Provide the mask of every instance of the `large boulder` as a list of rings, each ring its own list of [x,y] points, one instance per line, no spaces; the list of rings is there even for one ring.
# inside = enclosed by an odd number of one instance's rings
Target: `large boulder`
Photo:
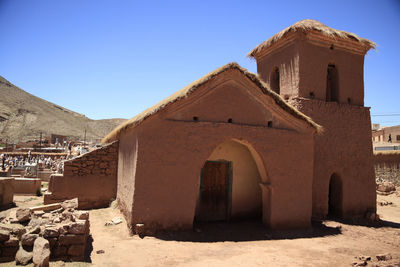
[[[16,212],[16,216],[18,221],[21,222],[25,222],[30,220],[31,218],[31,212],[29,208],[19,208]]]
[[[41,237],[39,237],[35,240],[33,250],[33,262],[35,267],[45,267],[49,266],[50,252],[50,246],[49,241]]]
[[[15,257],[16,263],[18,265],[26,265],[32,260],[33,254],[32,252],[28,252],[26,251],[21,247],[20,247]]]

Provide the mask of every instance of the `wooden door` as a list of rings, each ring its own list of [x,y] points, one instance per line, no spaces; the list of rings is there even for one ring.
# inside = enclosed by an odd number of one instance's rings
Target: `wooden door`
[[[230,162],[219,162],[207,161],[202,170],[198,211],[196,216],[198,221],[216,221],[227,220],[228,218],[230,202]]]

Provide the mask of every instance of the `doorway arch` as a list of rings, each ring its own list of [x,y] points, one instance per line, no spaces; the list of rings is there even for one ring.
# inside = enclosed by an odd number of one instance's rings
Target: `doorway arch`
[[[334,173],[333,173],[330,178],[329,186],[328,207],[328,216],[338,218],[342,217],[342,209],[343,187],[341,178],[338,174]]]
[[[261,219],[263,214],[263,209],[261,184],[265,175],[263,166],[260,173],[260,158],[252,147],[248,144],[238,140],[230,139],[219,144],[213,151],[204,163],[200,177],[200,188],[196,208],[195,221],[208,221],[246,219]],[[224,211],[226,212],[226,216],[223,216]]]

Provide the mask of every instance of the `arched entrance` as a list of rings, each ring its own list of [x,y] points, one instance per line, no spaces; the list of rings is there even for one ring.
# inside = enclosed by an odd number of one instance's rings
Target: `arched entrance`
[[[342,216],[342,199],[343,195],[342,190],[343,186],[342,185],[342,181],[339,175],[335,173],[334,172],[331,176],[329,186],[328,210],[328,216],[330,217],[334,217],[338,218]]]
[[[196,208],[195,221],[220,221],[240,219],[261,219],[262,215],[262,194],[260,184],[262,180],[260,173],[259,168],[253,155],[255,153],[253,149],[249,149],[247,145],[235,140],[230,140],[222,143],[216,147],[204,164],[201,172],[199,196]]]

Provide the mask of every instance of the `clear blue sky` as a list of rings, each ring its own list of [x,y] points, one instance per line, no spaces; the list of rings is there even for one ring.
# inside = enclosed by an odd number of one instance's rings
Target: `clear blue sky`
[[[252,0],[206,1],[163,1],[39,0],[0,0],[0,75],[30,93],[94,119],[111,118],[129,118],[211,71],[229,62],[235,61],[252,72],[256,72],[256,63],[246,57],[247,53],[257,45],[282,29],[302,19],[316,19],[331,27],[352,32],[378,43],[378,50],[368,52],[365,61],[365,105],[372,107],[371,114],[400,114],[399,61],[400,27],[400,0],[320,1],[258,1]],[[400,116],[371,117],[373,121],[389,125],[400,124]]]

